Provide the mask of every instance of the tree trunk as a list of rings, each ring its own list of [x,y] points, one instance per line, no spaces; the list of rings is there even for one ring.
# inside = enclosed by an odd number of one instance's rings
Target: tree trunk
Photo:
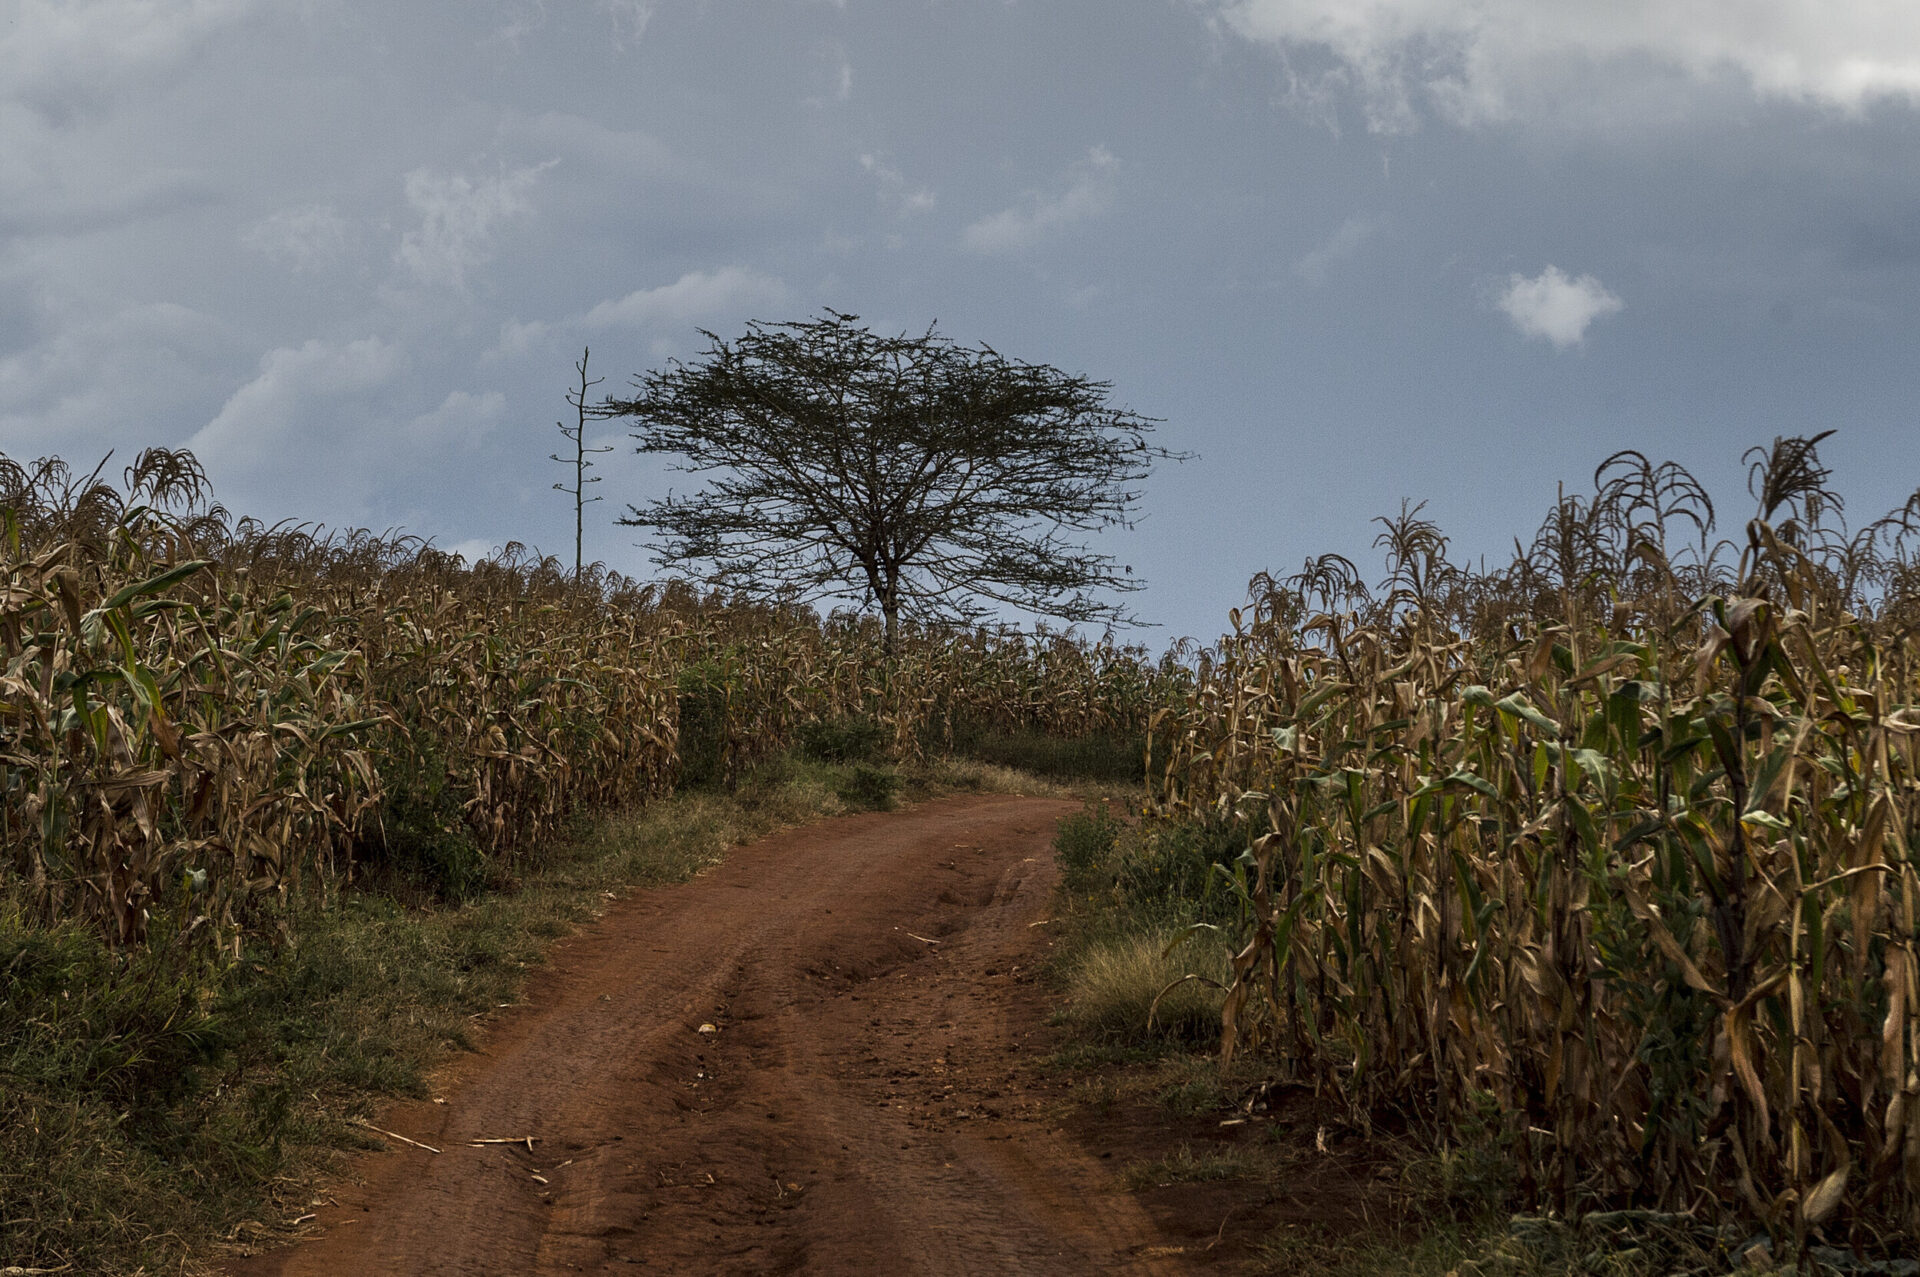
[[[900,601],[899,583],[900,571],[898,565],[882,561],[882,586],[879,596],[884,618],[884,655],[890,659],[897,654],[898,628]]]

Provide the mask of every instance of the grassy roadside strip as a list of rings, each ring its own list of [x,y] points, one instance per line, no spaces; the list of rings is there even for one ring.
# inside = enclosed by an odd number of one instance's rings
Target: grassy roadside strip
[[[1054,849],[1061,871],[1052,971],[1065,1039],[1049,1065],[1072,1080],[1071,1120],[1148,1210],[1194,1238],[1189,1253],[1211,1252],[1232,1271],[1312,1277],[1659,1277],[1774,1272],[1756,1238],[1703,1235],[1686,1220],[1636,1210],[1593,1214],[1573,1227],[1559,1220],[1510,1214],[1514,1175],[1494,1145],[1495,1115],[1488,1113],[1486,1137],[1446,1148],[1384,1116],[1370,1126],[1356,1127],[1342,1107],[1287,1085],[1275,1065],[1242,1057],[1224,1071],[1217,1059],[1222,980],[1241,932],[1235,897],[1214,866],[1230,866],[1247,839],[1244,830],[1225,823],[1189,822],[1140,826],[1121,819],[1105,793],[1060,826]],[[1882,1273],[1892,1268],[1844,1265],[1815,1271]]]
[[[1231,1271],[1340,1277],[1389,1273],[1437,1277],[1457,1270],[1485,1225],[1480,1212],[1447,1199],[1451,1179],[1404,1140],[1354,1138],[1328,1106],[1282,1087],[1271,1067],[1243,1057],[1223,1072],[1217,1058],[1222,989],[1238,934],[1238,905],[1214,866],[1230,865],[1245,843],[1245,831],[1227,823],[1132,824],[1106,803],[1090,802],[1084,812],[1063,822],[1054,848],[1062,873],[1052,976],[1061,1001],[1055,1018],[1066,1037],[1050,1065],[1070,1078],[1080,1126],[1112,1161],[1120,1181],[1165,1221],[1191,1225],[1195,1254],[1226,1244],[1219,1256]]]
[[[1058,792],[1050,783],[977,762],[938,759],[923,770],[905,772],[789,754],[764,760],[731,791],[694,791],[583,826],[506,887],[455,906],[421,907],[386,891],[349,892],[294,918],[295,942],[255,952],[224,970],[184,970],[163,951],[114,956],[83,930],[29,928],[0,901],[0,1265],[101,1274],[196,1271],[222,1244],[272,1235],[305,1212],[318,1177],[375,1138],[355,1124],[390,1098],[421,1095],[432,1068],[473,1043],[476,1029],[494,1009],[511,1003],[551,942],[591,920],[620,893],[687,880],[736,845],[821,817],[961,791]]]

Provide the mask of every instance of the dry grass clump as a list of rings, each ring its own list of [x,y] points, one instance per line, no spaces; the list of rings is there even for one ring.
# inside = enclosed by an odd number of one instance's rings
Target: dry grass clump
[[[1230,954],[1224,945],[1204,932],[1192,937],[1183,931],[1157,930],[1143,934],[1121,935],[1090,941],[1072,962],[1061,1019],[1085,1037],[1119,1043],[1158,1040],[1182,1043],[1204,1043],[1217,1038]]]

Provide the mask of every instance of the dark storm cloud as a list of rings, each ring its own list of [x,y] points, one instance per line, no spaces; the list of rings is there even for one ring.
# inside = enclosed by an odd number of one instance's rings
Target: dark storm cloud
[[[628,0],[19,0],[0,41],[0,448],[15,455],[189,443],[205,455],[227,503],[262,516],[398,525],[464,550],[565,543],[571,522],[545,465],[571,364],[587,344],[610,386],[755,318],[799,318],[831,305],[900,331],[926,327],[1105,379],[1131,408],[1166,419],[1162,441],[1202,455],[1151,484],[1143,529],[1110,545],[1153,583],[1139,610],[1177,630],[1212,630],[1253,572],[1330,549],[1365,558],[1371,516],[1424,497],[1465,554],[1497,553],[1536,519],[1555,489],[1621,446],[1679,458],[1737,494],[1740,449],[1778,432],[1839,426],[1831,456],[1858,509],[1895,503],[1920,482],[1911,418],[1920,316],[1919,23],[1882,6],[1771,1],[1736,28],[1715,4],[1680,10],[1538,1],[1060,0],[1056,3]],[[658,465],[623,450],[603,459],[607,516],[666,489]],[[587,548],[627,571],[648,571],[631,534],[601,523]]]

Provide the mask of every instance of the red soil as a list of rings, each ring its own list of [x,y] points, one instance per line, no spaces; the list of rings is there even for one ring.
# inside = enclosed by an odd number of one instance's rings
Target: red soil
[[[363,1159],[304,1244],[233,1263],[235,1277],[306,1274],[630,1273],[1145,1273],[1186,1271],[1178,1242],[1115,1182],[1111,1167],[1066,1129],[1065,1082],[1033,1067],[1046,1036],[1044,991],[1034,984],[1054,875],[1048,843],[1067,802],[983,795],[943,800],[906,813],[839,818],[744,847],[693,883],[636,894],[558,948],[519,1006],[496,1021],[482,1047],[438,1079],[441,1098],[398,1106],[380,1124],[442,1152],[401,1145]],[[533,1146],[469,1142],[531,1137]]]

